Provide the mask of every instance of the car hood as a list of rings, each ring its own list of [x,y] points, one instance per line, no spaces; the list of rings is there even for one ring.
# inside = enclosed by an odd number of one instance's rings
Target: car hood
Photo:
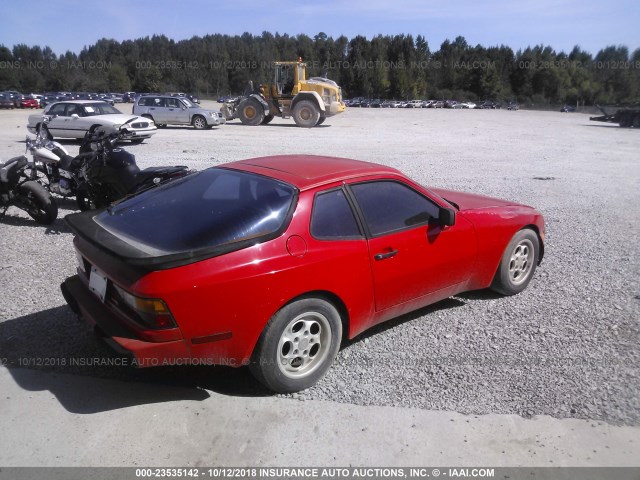
[[[454,203],[461,211],[510,206],[521,205],[512,201],[499,199],[492,197],[468,193],[443,189],[430,189],[435,193],[450,203]]]

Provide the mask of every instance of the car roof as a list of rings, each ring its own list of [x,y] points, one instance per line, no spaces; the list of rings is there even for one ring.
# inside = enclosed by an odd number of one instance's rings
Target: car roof
[[[300,154],[296,155],[282,155],[252,158],[224,164],[223,167],[247,171],[264,175],[279,179],[295,186],[300,190],[304,190],[343,180],[372,175],[388,175],[395,176],[402,175],[397,169],[369,162],[336,157]]]
[[[103,103],[107,103],[100,100],[61,100],[57,102],[54,103],[63,103],[82,104],[90,104]]]

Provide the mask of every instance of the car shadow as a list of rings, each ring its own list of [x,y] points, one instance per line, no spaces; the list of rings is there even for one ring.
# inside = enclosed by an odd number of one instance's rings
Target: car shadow
[[[460,295],[456,297],[451,297],[436,303],[408,313],[387,321],[381,323],[369,329],[350,340],[344,340],[341,350],[346,349],[355,344],[363,341],[368,338],[379,334],[403,324],[417,319],[424,316],[430,315],[438,311],[464,306],[467,303],[458,298]]]
[[[169,126],[159,127],[158,130],[186,130],[199,131],[196,129],[190,125],[171,125]],[[213,130],[217,129],[221,127],[221,125],[216,125],[209,128],[201,129],[200,131],[204,131]]]
[[[143,404],[185,399],[190,400],[202,400],[210,396],[206,390],[229,396],[269,396],[274,395],[257,382],[246,367],[235,368],[223,366],[163,366],[144,369],[136,368],[128,358],[120,356],[94,335],[93,330],[83,322],[65,305],[56,307],[0,322],[0,356],[18,384],[28,390],[50,390],[67,410],[78,413],[92,413]],[[68,391],[61,380],[55,374],[81,375],[96,378],[122,381],[106,383],[113,391],[101,392],[104,398],[92,404],[78,403],[77,392]],[[48,374],[35,376],[20,372],[25,369],[41,371]]]
[[[269,128],[273,127],[282,128],[300,128],[294,123],[270,123],[265,125],[258,125],[258,127],[265,127]],[[236,123],[228,123],[224,126],[235,126],[248,127],[240,122]],[[311,128],[327,128],[332,126],[329,124],[322,124],[324,125],[319,125]]]
[[[247,367],[234,368],[225,366],[164,366],[142,369],[134,367],[129,359],[116,353],[98,338],[90,327],[83,322],[65,305],[56,307],[0,322],[0,358],[18,385],[27,391],[50,391],[64,408],[73,413],[89,414],[140,405],[182,400],[202,401],[210,396],[207,391],[234,397],[264,397],[276,395],[255,380]],[[344,340],[340,350],[344,350],[366,339],[424,316],[428,316],[440,311],[465,306],[467,300],[489,300],[500,296],[487,290],[458,295],[374,326],[351,340]],[[100,383],[99,394],[83,391],[86,382],[68,375],[118,381]]]

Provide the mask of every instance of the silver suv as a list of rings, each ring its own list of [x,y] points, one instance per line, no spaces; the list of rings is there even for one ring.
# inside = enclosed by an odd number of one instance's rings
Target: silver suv
[[[152,119],[158,127],[163,127],[168,124],[187,125],[191,125],[196,129],[202,129],[209,128],[226,123],[224,116],[219,112],[204,109],[193,103],[188,98],[159,95],[146,95],[138,98],[133,107],[133,114]]]

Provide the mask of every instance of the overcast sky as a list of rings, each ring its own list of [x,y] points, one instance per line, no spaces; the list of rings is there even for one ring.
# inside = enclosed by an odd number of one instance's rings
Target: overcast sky
[[[75,52],[103,37],[119,40],[133,39],[155,34],[163,34],[176,40],[216,33],[231,34],[275,32],[293,35],[304,33],[312,37],[322,31],[335,38],[342,34],[350,38],[360,34],[370,38],[375,35],[408,33],[425,36],[432,50],[437,50],[443,41],[461,35],[472,45],[491,46],[505,44],[515,49],[542,44],[568,52],[576,45],[594,54],[604,46],[625,44],[632,51],[640,46],[640,0],[541,0],[529,1],[507,0],[320,0],[316,1],[294,0],[275,1],[239,0],[230,1],[112,0],[101,1],[59,0],[52,1],[32,0],[27,1],[2,0],[2,26],[0,30],[0,43],[8,47],[19,44],[50,46],[58,55],[68,50]]]

